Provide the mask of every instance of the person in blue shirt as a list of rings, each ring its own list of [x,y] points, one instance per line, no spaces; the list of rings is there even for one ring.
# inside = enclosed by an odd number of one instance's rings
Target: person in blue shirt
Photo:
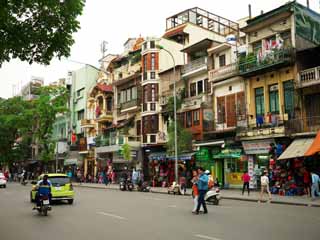
[[[313,171],[312,173],[311,171],[311,177],[312,181],[311,190],[312,199],[314,200],[316,196],[320,196],[319,187],[320,179],[318,175]]]
[[[52,184],[51,183],[48,179],[48,175],[44,175],[42,180],[38,181],[37,186],[36,184],[37,189],[37,193],[36,194],[35,199],[37,206],[40,206],[40,196],[48,196],[49,198],[50,204],[51,202],[51,188]]]
[[[197,182],[197,186],[199,191],[199,195],[197,208],[195,214],[199,214],[199,211],[202,204],[204,210],[204,214],[206,214],[208,213],[206,204],[205,200],[205,196],[208,190],[208,183],[209,179],[207,174],[204,173],[204,170],[201,166],[198,170],[199,178]]]

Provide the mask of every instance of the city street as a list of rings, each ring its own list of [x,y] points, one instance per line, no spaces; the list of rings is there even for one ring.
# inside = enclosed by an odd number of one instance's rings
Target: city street
[[[30,185],[24,186],[15,184],[8,184],[7,189],[0,189],[0,205],[1,209],[0,222],[1,239],[15,240],[52,239],[75,239],[79,240],[96,239],[129,239],[133,240],[144,239],[211,239],[215,240],[252,239],[266,240],[287,239],[319,239],[320,208],[317,208],[246,202],[227,200],[223,200],[220,206],[209,206],[209,215],[191,215],[192,198],[162,194],[131,192],[122,192],[115,190],[76,188],[76,198],[73,205],[63,204],[55,204],[47,217],[39,216],[37,212],[32,211],[32,205],[29,200]]]

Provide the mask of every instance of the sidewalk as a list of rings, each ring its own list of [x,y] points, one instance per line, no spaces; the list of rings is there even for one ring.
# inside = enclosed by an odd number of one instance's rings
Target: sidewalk
[[[271,204],[279,204],[294,205],[301,206],[320,207],[320,198],[318,198],[313,202],[310,197],[304,196],[291,196],[293,197],[286,196],[272,195],[272,199]],[[259,198],[259,192],[253,190],[248,197],[246,193],[243,195],[241,194],[241,190],[229,189],[227,190],[221,190],[221,195],[223,199],[246,201],[258,202]],[[80,187],[93,188],[102,189],[115,190],[119,190],[119,184],[112,184],[107,186],[103,184],[99,184],[83,183],[81,185],[78,183],[72,183],[76,187]],[[151,191],[153,193],[167,194],[167,188],[155,187],[154,189],[152,186]],[[187,196],[191,196],[191,189],[187,189]],[[265,193],[265,199],[268,197]]]

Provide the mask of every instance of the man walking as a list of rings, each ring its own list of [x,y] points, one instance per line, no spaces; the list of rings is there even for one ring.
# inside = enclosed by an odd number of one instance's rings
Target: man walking
[[[247,171],[246,170],[242,176],[243,184],[242,195],[244,195],[245,188],[247,188],[248,193],[248,197],[250,193],[249,187],[250,177]]]
[[[204,169],[201,167],[198,169],[199,179],[197,183],[199,193],[198,204],[195,214],[199,214],[199,211],[202,204],[204,210],[204,214],[206,214],[208,213],[206,204],[205,199],[206,192],[208,191],[208,176],[204,173]]]
[[[311,192],[312,200],[314,200],[316,196],[320,196],[319,187],[320,179],[318,175],[314,172],[311,172],[312,185],[311,186]]]

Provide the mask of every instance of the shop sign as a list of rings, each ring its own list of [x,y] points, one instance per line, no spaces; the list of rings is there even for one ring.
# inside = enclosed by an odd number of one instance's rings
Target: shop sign
[[[245,153],[249,155],[264,154],[269,154],[270,144],[275,142],[274,141],[273,139],[269,139],[267,140],[263,140],[247,141],[243,141],[242,143]]]
[[[197,150],[196,156],[196,160],[208,161],[210,158],[209,149],[207,148],[201,148],[198,152]]]
[[[254,172],[254,163],[253,156],[248,156],[248,173],[250,177],[249,189],[250,187],[251,189],[255,188],[256,183],[255,185]]]
[[[241,156],[242,150],[240,149],[227,149],[229,148],[221,150],[221,152],[215,155],[213,155],[213,158],[223,159],[226,158],[240,158]]]
[[[233,172],[235,173],[226,173],[227,182],[232,185],[242,185],[242,177],[243,173]]]

